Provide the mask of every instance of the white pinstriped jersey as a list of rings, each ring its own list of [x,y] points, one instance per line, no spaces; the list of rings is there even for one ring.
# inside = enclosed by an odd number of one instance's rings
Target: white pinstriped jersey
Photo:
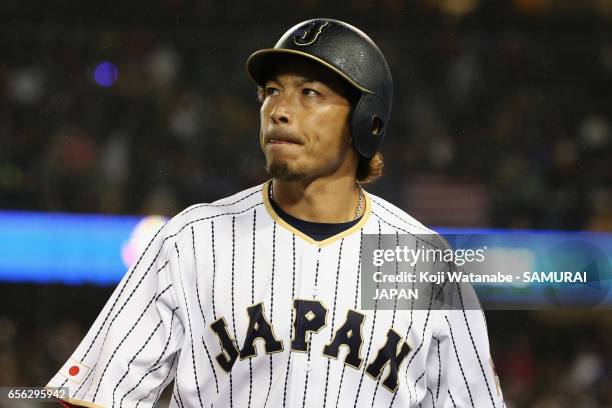
[[[360,253],[363,234],[402,234],[433,233],[404,212],[380,198],[366,193],[365,215],[349,230],[317,243],[281,220],[268,202],[267,182],[211,204],[193,205],[175,217],[157,233],[134,266],[127,273],[76,350],[48,386],[68,386],[72,402],[84,406],[121,407],[152,407],[165,386],[175,379],[170,407],[503,407],[503,401],[491,363],[484,316],[481,310],[360,310]]]

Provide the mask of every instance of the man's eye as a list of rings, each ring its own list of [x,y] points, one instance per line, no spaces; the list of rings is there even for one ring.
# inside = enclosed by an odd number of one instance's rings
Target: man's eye
[[[277,88],[271,87],[266,87],[265,91],[266,95],[266,96],[277,95],[279,91],[278,90]]]
[[[302,90],[302,94],[308,96],[312,96],[319,95],[319,92],[318,92],[313,89],[309,88],[305,88]]]

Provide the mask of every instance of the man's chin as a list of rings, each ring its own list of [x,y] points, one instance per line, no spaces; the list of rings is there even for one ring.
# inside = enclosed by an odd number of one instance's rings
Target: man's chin
[[[290,166],[289,164],[282,162],[273,162],[266,166],[266,170],[269,176],[275,179],[283,181],[300,181],[305,180],[306,176]]]

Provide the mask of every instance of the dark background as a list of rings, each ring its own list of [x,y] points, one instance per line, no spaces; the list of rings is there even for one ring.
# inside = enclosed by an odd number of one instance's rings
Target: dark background
[[[395,97],[387,139],[383,147],[386,176],[367,189],[393,202],[429,226],[482,227],[526,229],[612,231],[612,93],[612,0],[530,0],[496,1],[464,0],[305,1],[286,3],[267,1],[127,1],[87,2],[70,0],[42,2],[0,2],[0,209],[121,214],[174,214],[195,202],[209,202],[262,182],[266,178],[258,142],[258,108],[255,89],[245,73],[244,60],[256,49],[272,46],[283,32],[301,20],[324,16],[348,21],[370,34],[387,56],[395,82]],[[486,312],[493,354],[508,407],[612,407],[612,319],[609,312]],[[1,283],[0,288],[0,385],[44,385],[76,346],[114,288],[55,286]],[[110,87],[102,87],[93,80],[93,71],[102,60],[116,65],[119,79]]]

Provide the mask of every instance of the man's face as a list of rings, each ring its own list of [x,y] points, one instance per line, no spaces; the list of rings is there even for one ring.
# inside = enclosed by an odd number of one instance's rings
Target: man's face
[[[319,64],[308,61],[292,60],[279,68],[266,83],[264,89],[264,99],[260,110],[262,145],[266,158],[266,167],[272,177],[287,181],[311,181],[317,178],[334,174],[344,169],[350,170],[351,163],[356,163],[357,155],[351,144],[350,137],[349,116],[351,108],[347,93],[347,87],[339,77]]]

